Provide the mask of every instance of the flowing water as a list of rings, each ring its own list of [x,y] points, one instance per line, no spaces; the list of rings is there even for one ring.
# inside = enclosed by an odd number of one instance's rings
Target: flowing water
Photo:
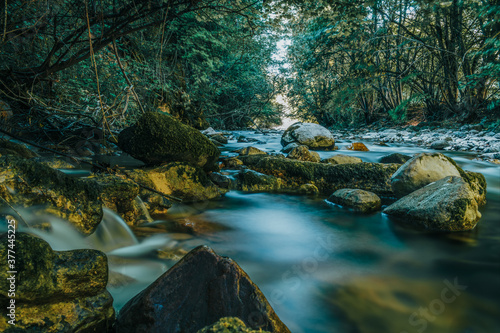
[[[91,247],[107,251],[110,259],[110,269],[120,282],[109,288],[118,310],[129,299],[170,267],[176,261],[160,259],[152,250],[159,247],[189,250],[200,244],[210,245],[218,254],[231,257],[244,269],[263,292],[279,316],[292,332],[355,332],[368,333],[407,332],[465,333],[496,332],[500,327],[500,166],[473,160],[473,155],[468,153],[444,152],[456,160],[464,169],[484,173],[488,184],[487,205],[481,208],[482,217],[474,231],[448,234],[433,234],[411,231],[392,222],[381,212],[364,215],[328,203],[321,197],[261,193],[249,194],[232,191],[220,200],[190,205],[177,204],[151,227],[182,218],[218,226],[205,233],[181,236],[177,234],[154,233],[136,238],[121,220],[108,214],[98,232],[91,240]],[[422,148],[397,145],[386,147],[368,144],[369,152],[354,152],[344,149],[349,143],[338,143],[342,150],[335,152],[319,152],[322,158],[339,153],[357,156],[368,162],[376,162],[383,156],[393,152],[411,154],[430,151]],[[237,132],[266,142],[258,143],[238,143],[234,140],[223,148],[224,154],[231,155],[232,150],[250,145],[269,152],[279,152],[279,136]]]

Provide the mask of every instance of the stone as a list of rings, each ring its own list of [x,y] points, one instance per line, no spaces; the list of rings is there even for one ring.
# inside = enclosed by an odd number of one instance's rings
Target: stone
[[[299,160],[301,161],[320,162],[321,158],[317,152],[311,152],[306,146],[302,145],[293,149],[288,155],[287,158]]]
[[[219,187],[226,189],[231,189],[233,186],[233,180],[229,177],[220,173],[216,172],[212,172],[208,175],[210,179],[210,180]]]
[[[455,176],[449,176],[432,183],[419,189],[400,199],[391,205],[384,209],[384,213],[392,217],[400,218],[405,223],[410,224],[418,228],[433,231],[464,231],[473,229],[476,225],[481,216],[473,192],[463,178]]]
[[[131,170],[127,172],[130,178],[141,184],[149,187],[164,194],[178,198],[185,202],[197,202],[217,198],[224,194],[226,190],[218,188],[201,169],[185,163],[177,162],[174,162],[154,168],[147,168]],[[140,189],[140,197],[150,195],[151,191],[144,189]]]
[[[342,154],[338,154],[336,155],[326,159],[324,159],[320,162],[324,163],[336,165],[337,164],[345,164],[356,163],[360,163],[364,162],[360,158],[352,156]]]
[[[251,146],[249,147],[244,148],[234,151],[237,153],[244,156],[251,155],[267,155],[267,153],[257,148]]]
[[[304,184],[300,186],[298,191],[300,194],[311,195],[315,195],[319,194],[319,190],[315,185],[311,184]]]
[[[214,140],[222,144],[226,144],[228,143],[228,139],[224,135],[217,133],[216,134],[210,135],[210,139]]]
[[[16,326],[11,325],[6,321],[11,319],[5,316],[0,316],[0,332],[104,332],[109,329],[114,319],[113,299],[106,289],[108,277],[107,255],[99,251],[90,249],[66,251],[53,251],[48,243],[41,239],[25,233],[17,232],[15,242],[15,266],[17,273],[15,297],[16,303]],[[10,287],[8,260],[3,260],[0,264],[0,302],[4,307],[10,299],[8,295]],[[6,232],[0,238],[0,258],[7,258],[10,243]]]
[[[398,153],[393,153],[385,156],[384,156],[380,159],[380,163],[390,164],[391,163],[399,164],[403,164],[407,162],[407,161],[413,157],[405,155]]]
[[[320,125],[312,123],[303,123],[299,122],[294,124],[287,128],[282,136],[281,141],[281,145],[284,147],[293,142],[297,142],[299,144],[308,146],[310,148],[326,148],[333,147],[335,143],[335,139],[330,131],[324,127]]]
[[[222,168],[225,169],[242,169],[242,168],[244,165],[244,163],[239,159],[235,157],[231,157],[223,160],[223,163]]]
[[[448,176],[460,176],[457,166],[450,162],[444,155],[437,153],[423,153],[415,156],[402,165],[398,170],[391,178],[391,186],[397,198],[400,198],[430,183]]]
[[[267,331],[257,330],[248,329],[244,322],[241,319],[233,317],[224,317],[215,323],[204,328],[198,331],[197,333],[271,333]]]
[[[282,182],[279,178],[261,173],[257,172],[253,170],[244,170],[236,175],[236,186],[238,190],[248,192],[278,191],[281,187]]]
[[[330,194],[339,189],[346,188],[357,188],[373,192],[380,196],[394,196],[390,183],[391,176],[398,169],[398,165],[392,164],[366,163],[347,164],[333,165],[329,164],[300,161],[284,158],[255,156],[240,157],[247,167],[258,172],[277,177],[281,179],[282,183],[280,192],[296,192],[299,187],[304,184],[314,184],[322,194]]]
[[[254,330],[260,329],[271,332],[290,332],[288,328],[282,323],[258,287],[253,283],[245,272],[231,259],[219,256],[211,249],[205,246],[200,246],[191,251],[175,265],[144,290],[129,301],[121,310],[115,324],[115,330],[120,333],[139,332],[196,332],[216,322],[225,317],[236,317],[241,319],[246,326]]]
[[[369,150],[363,143],[359,142],[355,142],[346,148],[349,150],[360,151],[369,151]]]
[[[290,152],[295,148],[300,146],[301,145],[296,142],[293,142],[285,146],[282,150],[283,153],[288,153]]]
[[[439,140],[434,142],[430,145],[431,150],[432,149],[439,150],[442,150],[450,146],[450,142],[446,140]]]
[[[121,149],[127,153],[149,165],[157,165],[166,162],[185,162],[201,168],[207,171],[218,171],[217,162],[220,152],[216,146],[206,137],[197,130],[180,122],[173,117],[155,112],[147,112],[140,118],[136,124],[123,130],[118,137],[118,144]]]
[[[94,232],[102,218],[102,204],[99,198],[99,189],[93,184],[67,175],[62,172],[31,160],[15,156],[1,156],[0,161],[0,195],[12,205],[17,205],[28,207],[39,205],[44,205],[44,211],[67,220],[81,233],[88,235]]]
[[[380,210],[381,206],[381,199],[375,194],[371,192],[358,189],[341,189],[334,192],[327,200],[330,202],[346,207],[351,208],[356,211],[364,213],[368,213]]]
[[[4,139],[0,139],[0,156],[12,155],[22,157],[28,159],[33,158],[38,156],[39,155],[32,151],[22,144],[13,142],[9,140]]]

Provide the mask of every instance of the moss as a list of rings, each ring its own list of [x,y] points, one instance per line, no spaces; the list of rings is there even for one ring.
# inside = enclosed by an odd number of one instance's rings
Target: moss
[[[155,112],[146,112],[135,125],[122,131],[119,136],[119,144],[122,149],[131,155],[151,165],[156,165],[165,162],[171,162],[176,161],[187,162],[201,167],[207,171],[216,171],[217,167],[216,162],[220,154],[218,148],[200,132],[189,126],[183,124],[179,121],[172,117]]]
[[[269,333],[268,331],[264,331],[260,330],[258,331],[247,328],[245,324],[241,319],[233,317],[224,317],[217,322],[198,331],[197,333],[257,333]]]
[[[243,191],[252,192],[272,191],[276,191],[280,189],[281,185],[281,179],[276,177],[259,173],[252,170],[245,170],[236,175],[238,183],[238,189]]]
[[[443,155],[447,160],[455,166],[463,179],[467,182],[470,187],[476,194],[476,198],[477,204],[481,206],[486,204],[486,193],[487,185],[485,177],[480,173],[475,172],[465,171],[451,158],[447,156]],[[442,154],[436,153],[433,155],[440,155]]]

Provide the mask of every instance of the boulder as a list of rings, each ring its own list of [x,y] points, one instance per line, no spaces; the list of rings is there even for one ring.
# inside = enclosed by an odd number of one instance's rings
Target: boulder
[[[322,194],[330,194],[339,189],[346,188],[358,188],[373,192],[381,196],[394,196],[390,183],[391,176],[397,169],[399,165],[391,164],[368,163],[346,164],[334,165],[322,163],[318,163],[299,161],[285,158],[254,156],[248,156],[244,157],[240,157],[247,167],[254,170],[262,173],[280,178],[282,182],[280,191],[285,192],[295,192],[302,184],[312,184],[316,186]]]
[[[213,135],[210,135],[210,139],[214,140],[222,144],[226,144],[228,143],[228,139],[224,135],[217,133]]]
[[[324,159],[320,162],[324,163],[336,165],[337,164],[344,164],[357,163],[361,163],[363,162],[360,158],[352,156],[342,154],[338,154],[336,155],[326,159]]]
[[[0,332],[105,332],[109,329],[114,318],[113,299],[106,289],[108,274],[107,259],[105,254],[96,250],[53,251],[48,243],[43,240],[25,233],[17,232],[15,242],[15,268],[16,272],[15,289],[15,326],[8,323],[11,318],[4,316],[0,316]],[[0,302],[4,310],[12,299],[9,295],[10,283],[8,279],[11,275],[7,260],[0,261]],[[6,259],[12,243],[6,233],[0,236],[0,257]]]
[[[38,205],[44,205],[45,212],[58,216],[71,222],[74,227],[84,234],[89,235],[93,232],[102,219],[102,204],[99,198],[99,191],[95,184],[68,176],[59,171],[34,161],[14,156],[2,156],[0,160],[0,195],[12,205],[20,205],[26,207]]]
[[[123,130],[118,137],[118,144],[122,150],[150,165],[155,165],[167,162],[185,162],[202,168],[207,171],[217,171],[217,160],[220,154],[218,148],[198,130],[184,124],[170,116],[154,112],[147,112],[140,118],[136,124]]]
[[[317,152],[311,152],[306,146],[302,145],[295,148],[288,154],[287,158],[299,160],[301,161],[320,162],[321,158]]]
[[[332,134],[329,130],[322,126],[317,124],[311,123],[303,123],[299,122],[294,124],[287,128],[282,136],[281,141],[281,145],[284,147],[293,142],[297,142],[299,144],[308,146],[310,148],[329,148],[334,147],[335,141]]]
[[[120,333],[137,332],[196,332],[216,322],[225,317],[236,317],[241,319],[247,327],[256,330],[260,329],[271,332],[290,332],[278,317],[258,287],[253,283],[245,272],[231,259],[219,256],[212,250],[205,246],[200,246],[191,251],[175,265],[144,290],[129,301],[121,310],[115,324],[115,330]]]
[[[311,184],[304,184],[300,186],[298,191],[300,194],[311,195],[315,195],[319,194],[319,190],[315,185]]]
[[[16,143],[9,140],[4,139],[0,139],[0,156],[11,155],[17,156],[29,159],[33,158],[38,156],[39,155],[32,151],[22,144]]]
[[[219,197],[227,191],[217,187],[201,169],[185,163],[173,162],[156,168],[150,168],[136,169],[128,172],[129,177],[135,181],[151,188],[164,194],[182,199],[185,202],[194,202],[212,199]],[[140,197],[151,195],[151,191],[144,189],[140,189]]]
[[[244,165],[244,163],[239,159],[235,157],[231,157],[223,160],[222,164],[222,168],[225,169],[242,169]]]
[[[413,157],[405,155],[398,153],[394,153],[384,156],[380,159],[380,163],[390,164],[391,163],[400,164],[404,164],[405,163]]]
[[[431,150],[432,149],[439,150],[442,150],[450,146],[450,142],[446,140],[438,140],[434,142],[430,145]]]
[[[281,188],[281,179],[276,177],[260,173],[253,170],[244,170],[236,175],[237,189],[242,191],[249,192],[277,191]]]
[[[294,148],[301,146],[301,145],[296,142],[293,142],[285,146],[282,150],[282,152],[287,154],[287,153],[291,152]]]
[[[196,333],[271,333],[267,331],[249,329],[241,319],[233,317],[224,317],[215,323],[200,330]]]
[[[402,198],[386,208],[382,211],[390,216],[398,218],[419,228],[434,231],[461,231],[470,230],[474,228],[481,216],[478,210],[478,205],[475,199],[475,195],[467,183],[463,178],[455,176],[449,176],[437,181],[417,190]]]
[[[234,186],[233,182],[235,182],[229,177],[220,173],[216,172],[213,172],[208,175],[210,179],[213,183],[219,187],[226,189],[230,189]]]
[[[400,198],[430,183],[448,176],[460,176],[457,166],[450,162],[444,155],[437,153],[431,154],[427,153],[423,153],[415,156],[409,160],[396,171],[391,179],[391,185],[396,197]]]
[[[349,150],[358,151],[369,151],[369,150],[363,143],[359,142],[355,142],[346,148]]]
[[[244,148],[234,151],[237,153],[244,156],[251,155],[267,155],[267,153],[257,148],[251,146],[249,147]]]
[[[358,189],[341,189],[334,192],[327,200],[330,202],[346,207],[351,208],[355,211],[366,213],[377,211],[381,208],[381,199],[375,194],[371,192]]]

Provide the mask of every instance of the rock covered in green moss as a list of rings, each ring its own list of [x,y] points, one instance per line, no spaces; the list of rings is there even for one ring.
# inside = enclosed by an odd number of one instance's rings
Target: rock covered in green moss
[[[237,189],[243,191],[247,192],[251,192],[278,191],[281,187],[281,179],[273,176],[257,172],[253,170],[243,170],[236,175],[236,183]]]
[[[319,162],[321,160],[319,155],[317,152],[311,151],[306,147],[306,146],[302,145],[291,150],[287,157],[287,158],[294,159],[302,161]]]
[[[155,165],[167,162],[185,162],[202,168],[207,171],[217,171],[217,167],[216,162],[220,154],[218,148],[207,138],[197,130],[180,122],[173,117],[155,112],[147,112],[140,118],[136,124],[122,131],[119,135],[118,139],[120,148],[134,157],[150,165]]]
[[[102,204],[99,198],[99,188],[91,183],[70,177],[59,171],[34,161],[14,156],[2,156],[0,160],[0,195],[12,205],[20,205],[26,207],[37,205],[45,205],[45,211],[69,221],[81,232],[85,234],[91,234],[100,222],[102,218]]]
[[[320,163],[307,162],[275,157],[248,156],[239,158],[250,168],[262,173],[280,178],[282,182],[281,191],[296,191],[302,184],[313,184],[319,189],[320,193],[326,194],[330,194],[339,189],[346,188],[358,188],[373,192],[382,196],[394,196],[390,184],[390,179],[393,173],[397,170],[398,166],[375,163],[366,163],[333,165]]]
[[[257,286],[252,282],[247,274],[231,259],[219,256],[211,249],[205,246],[200,246],[191,251],[175,265],[144,290],[133,298],[121,309],[115,325],[116,332],[124,333],[139,332],[196,332],[212,324],[225,317],[237,317],[242,319],[246,326],[254,330],[260,329],[271,332],[282,333],[290,333],[288,329],[281,321]]]
[[[249,329],[241,319],[234,317],[224,317],[215,323],[204,328],[198,331],[197,333],[271,333],[267,331]]]
[[[375,194],[371,192],[358,189],[341,189],[334,192],[327,200],[333,203],[346,207],[351,208],[356,211],[367,213],[379,210],[381,207],[381,199]]]
[[[359,158],[358,157],[341,154],[337,154],[337,155],[325,159],[321,161],[322,163],[333,164],[333,165],[340,164],[360,163],[364,162]]]
[[[300,186],[298,190],[298,193],[308,195],[315,195],[319,194],[319,190],[315,185],[311,184],[304,184]]]
[[[334,147],[335,141],[332,134],[329,130],[322,126],[318,124],[310,123],[305,123],[297,122],[288,127],[283,134],[281,140],[281,144],[284,148],[291,143],[296,142],[302,145],[304,145],[310,148],[329,148]]]
[[[32,151],[22,144],[10,141],[11,140],[4,139],[0,139],[0,156],[10,155],[17,156],[29,159],[33,158],[38,156],[39,155]]]
[[[250,146],[234,151],[240,155],[245,155],[243,156],[252,155],[267,155],[267,153],[257,148]]]
[[[227,192],[227,191],[216,186],[201,169],[185,163],[175,162],[153,168],[136,169],[128,172],[128,175],[137,182],[152,188],[162,193],[176,197],[181,199],[185,202],[191,202],[202,201],[216,198]],[[151,192],[145,189],[140,189],[140,197],[148,195]]]
[[[43,240],[25,233],[17,233],[15,242],[16,270],[15,294],[16,306],[16,327],[6,323],[10,318],[4,316],[0,317],[0,332],[64,332],[105,331],[111,324],[114,318],[111,295],[105,290],[108,277],[107,259],[105,254],[96,250],[53,251],[48,243]],[[7,259],[0,263],[0,302],[3,306],[10,302],[9,292],[10,286],[10,274]],[[3,234],[0,238],[0,258],[7,258],[10,243],[7,234]]]
[[[386,208],[382,211],[389,215],[400,219],[406,223],[410,223],[418,228],[434,231],[462,231],[474,229],[482,214],[478,210],[478,205],[475,199],[475,195],[463,178],[454,176],[450,176],[437,181],[417,190],[402,198]]]

